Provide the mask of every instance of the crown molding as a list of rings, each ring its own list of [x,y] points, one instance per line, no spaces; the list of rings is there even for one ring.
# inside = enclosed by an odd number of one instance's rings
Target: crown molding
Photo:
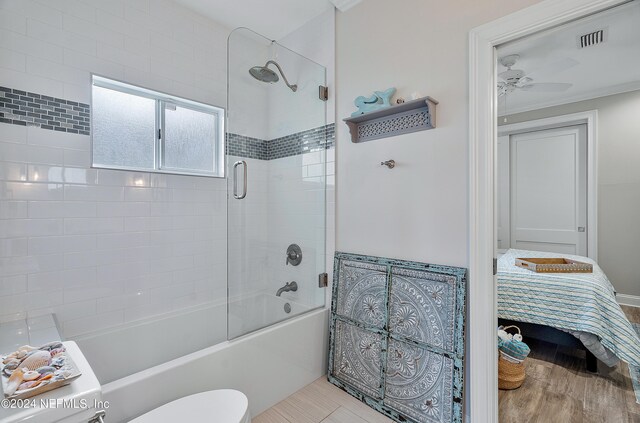
[[[330,0],[330,1],[339,11],[344,12],[355,6],[361,2],[363,0]]]

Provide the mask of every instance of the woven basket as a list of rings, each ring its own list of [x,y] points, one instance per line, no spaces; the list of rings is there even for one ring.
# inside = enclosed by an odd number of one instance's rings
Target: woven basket
[[[519,388],[523,383],[526,377],[524,363],[513,363],[505,359],[499,354],[498,365],[498,385],[499,389],[510,390]],[[504,330],[514,328],[520,333],[520,329],[516,326],[508,326],[502,329]]]
[[[500,356],[498,363],[498,385],[499,389],[510,390],[519,388],[523,383],[526,377],[523,363],[513,363],[506,360]]]

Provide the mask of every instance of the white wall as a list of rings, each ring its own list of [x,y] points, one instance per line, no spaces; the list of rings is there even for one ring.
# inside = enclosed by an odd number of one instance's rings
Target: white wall
[[[338,93],[336,105],[336,188],[336,249],[340,251],[467,267],[468,263],[468,57],[468,31],[475,27],[537,2],[537,0],[491,0],[485,1],[461,0],[446,2],[431,0],[407,0],[400,2],[368,0],[336,16],[336,89]],[[436,129],[357,144],[351,143],[347,126],[340,121],[355,110],[353,99],[393,85],[398,89],[397,96],[407,98],[415,92],[422,96],[429,95],[439,101]],[[380,161],[394,159],[398,165],[392,170],[380,166]],[[466,368],[466,381],[470,370]]]
[[[292,94],[286,90],[275,90],[271,97],[271,106],[280,118],[270,121],[269,139],[280,137],[313,128],[323,124],[324,115],[320,113],[318,103],[314,100],[318,98],[317,86],[325,77],[330,96],[322,108],[326,107],[326,123],[335,123],[335,101],[336,97],[335,84],[335,7],[329,7],[325,12],[278,41],[282,45],[294,51],[315,63],[299,60],[293,55],[281,54],[284,70],[291,83],[296,83],[300,85],[299,90],[305,91],[305,98],[292,105],[291,98],[300,97],[298,93]]]
[[[224,301],[226,296],[226,180],[218,179],[90,169],[89,137],[2,123],[0,129],[0,321],[55,312],[67,337],[94,331],[168,311],[211,301]],[[0,85],[85,103],[90,101],[90,72],[207,103],[226,105],[226,37],[229,30],[166,0],[110,1],[68,1],[0,0]]]
[[[464,0],[449,2],[411,0],[392,2],[381,0],[368,0],[337,16],[336,24],[337,44],[336,60],[337,104],[337,250],[451,265],[467,266],[468,260],[468,201],[467,165],[468,161],[468,30],[536,2],[532,0],[509,1],[505,0],[478,1]],[[358,144],[351,143],[347,127],[340,120],[354,112],[353,98],[393,86],[398,89],[397,96],[408,98],[414,92],[439,100],[436,129]],[[380,161],[394,159],[398,165],[392,170],[380,166]]]
[[[507,116],[508,124],[592,110],[598,110],[597,132],[598,170],[598,261],[619,294],[640,297],[640,277],[635,266],[640,259],[640,253],[636,246],[640,238],[640,226],[635,223],[640,209],[640,153],[640,121],[638,117],[640,110],[640,91],[625,93]]]
[[[257,81],[249,74],[249,69],[256,66],[263,66],[268,59],[272,49],[269,40],[258,34],[245,28],[238,28],[230,34],[228,42],[229,50],[228,54],[229,90],[227,124],[228,122],[227,132],[259,139],[268,139],[269,133],[269,121],[271,113],[268,101],[268,95],[271,85]]]

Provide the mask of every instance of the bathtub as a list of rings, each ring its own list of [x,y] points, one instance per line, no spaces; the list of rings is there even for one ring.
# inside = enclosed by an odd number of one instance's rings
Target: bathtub
[[[229,388],[240,390],[248,396],[252,415],[256,415],[326,373],[328,342],[328,312],[326,308],[313,310],[303,305],[270,295],[261,294],[229,303],[229,334],[255,331],[230,341],[226,340],[227,304],[216,304],[98,334],[75,339],[102,384],[104,398],[110,405],[107,414],[107,423],[125,422],[165,403],[183,396],[212,389]],[[265,319],[282,322],[260,329]],[[284,312],[284,305],[288,302],[292,308],[290,313]],[[285,321],[291,315],[299,316]]]
[[[242,335],[305,313],[313,308],[284,298],[266,294],[260,294],[236,300],[229,303],[229,338],[232,339]],[[290,307],[288,313],[285,309],[287,303]]]

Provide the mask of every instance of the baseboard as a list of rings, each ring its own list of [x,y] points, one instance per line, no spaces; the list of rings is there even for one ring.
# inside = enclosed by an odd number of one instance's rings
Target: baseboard
[[[616,298],[619,304],[624,305],[636,307],[640,307],[640,296],[629,295],[625,294],[616,294]]]

